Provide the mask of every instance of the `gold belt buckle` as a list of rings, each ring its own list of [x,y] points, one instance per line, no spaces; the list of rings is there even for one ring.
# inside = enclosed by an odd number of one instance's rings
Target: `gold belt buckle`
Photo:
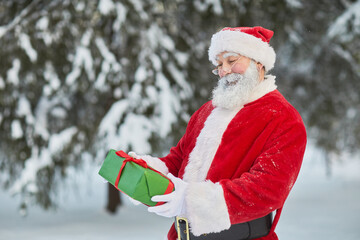
[[[185,240],[190,240],[189,230],[189,226],[188,221],[187,219],[183,217],[178,217],[177,215],[176,220],[178,239],[179,240],[183,240],[183,239],[181,239],[181,233],[179,221],[185,221],[186,225],[185,234],[186,232],[186,239],[184,239]]]

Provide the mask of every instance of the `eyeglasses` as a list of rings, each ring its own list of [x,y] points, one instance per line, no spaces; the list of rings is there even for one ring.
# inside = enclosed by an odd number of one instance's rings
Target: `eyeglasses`
[[[213,74],[218,76],[223,70],[223,66],[221,65],[219,65],[214,69],[212,71]],[[230,68],[228,69],[232,70],[232,69],[237,62],[242,58],[244,57],[240,55],[239,55],[238,59],[234,61],[229,61],[233,63],[230,63]]]

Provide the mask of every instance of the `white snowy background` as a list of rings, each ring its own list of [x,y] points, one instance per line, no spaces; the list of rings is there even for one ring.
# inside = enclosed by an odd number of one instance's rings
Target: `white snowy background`
[[[7,194],[0,192],[0,240],[46,240],[50,239],[59,240],[71,239],[80,240],[118,239],[125,240],[141,240],[145,239],[154,240],[163,239],[172,223],[172,219],[163,218],[147,212],[146,206],[134,206],[125,198],[125,205],[114,215],[109,215],[104,210],[107,185],[97,173],[100,166],[89,163],[80,171],[74,172],[68,180],[77,183],[77,189],[62,188],[59,194],[60,207],[55,211],[45,211],[36,207],[30,209],[27,216],[23,217],[19,214],[18,207],[19,202],[17,198],[12,198]],[[313,147],[311,141],[307,148],[302,168],[297,181],[286,203],[276,231],[280,239],[287,240],[355,240],[360,239],[359,215],[360,211],[360,163],[355,160],[350,160],[345,163],[335,162],[331,178],[326,176],[325,167],[325,160],[322,152]]]

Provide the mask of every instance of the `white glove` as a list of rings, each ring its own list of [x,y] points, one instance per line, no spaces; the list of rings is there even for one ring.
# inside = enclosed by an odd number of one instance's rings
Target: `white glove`
[[[169,171],[165,163],[158,158],[154,157],[153,157],[150,155],[139,155],[134,152],[129,152],[128,155],[134,158],[143,160],[150,166],[156,170],[160,172],[165,175],[169,173]]]
[[[131,151],[131,152],[128,153],[128,155],[132,157],[138,159],[142,157],[136,154],[136,153]]]
[[[185,194],[188,184],[188,183],[179,178],[175,177],[170,172],[167,176],[174,184],[175,190],[171,193],[169,194],[153,196],[151,199],[153,202],[165,202],[165,203],[159,206],[149,207],[147,211],[155,213],[158,215],[171,218],[172,217],[184,215],[185,211]]]
[[[132,157],[137,159],[141,159],[145,161],[146,162],[148,163],[146,164],[151,164],[152,160],[153,162],[155,158],[149,155],[138,155],[134,152],[129,152],[128,155]]]

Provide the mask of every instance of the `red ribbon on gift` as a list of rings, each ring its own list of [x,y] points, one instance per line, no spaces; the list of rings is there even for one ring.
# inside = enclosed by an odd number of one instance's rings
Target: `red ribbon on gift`
[[[130,156],[121,150],[116,152],[116,155],[121,156],[119,157],[125,158],[120,169],[117,177],[115,183],[115,187],[120,191],[121,191],[118,187],[118,186],[122,172],[127,162],[133,162],[139,165],[144,168],[150,169],[161,175],[169,180],[169,184],[167,188],[164,193],[164,194],[168,194],[171,193],[174,187],[174,185],[170,179],[160,172],[149,166],[147,164],[144,160],[140,159],[137,159]],[[158,202],[155,206],[163,204],[162,202]]]

